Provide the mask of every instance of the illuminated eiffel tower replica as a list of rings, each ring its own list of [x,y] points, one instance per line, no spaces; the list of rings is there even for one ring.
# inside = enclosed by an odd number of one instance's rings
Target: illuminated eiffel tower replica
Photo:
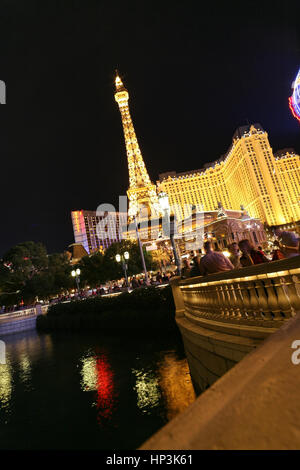
[[[128,217],[129,224],[124,238],[135,238],[132,233],[135,231],[140,246],[141,254],[143,260],[141,241],[150,243],[154,242],[155,249],[157,249],[156,243],[160,243],[164,240],[161,235],[166,235],[163,226],[163,220],[164,212],[159,202],[156,187],[150,180],[138,143],[128,106],[129,95],[117,71],[116,72],[115,84],[116,88],[115,99],[117,101],[121,115],[125,141],[128,162],[129,174],[129,187],[127,194],[129,202]],[[170,238],[175,259],[180,274],[180,262],[178,258],[174,240],[174,230],[170,230],[173,234]],[[144,260],[145,275],[147,280],[147,273]],[[137,219],[141,222],[138,229]],[[131,226],[135,225],[135,230]]]
[[[127,194],[129,202],[128,214],[129,220],[133,220],[137,216],[140,220],[144,218],[158,218],[162,213],[156,190],[156,185],[151,182],[139,147],[131,117],[128,104],[129,96],[128,92],[124,86],[117,70],[116,72],[115,85],[116,89],[115,98],[118,104],[121,115],[125,141],[129,173],[129,188]]]

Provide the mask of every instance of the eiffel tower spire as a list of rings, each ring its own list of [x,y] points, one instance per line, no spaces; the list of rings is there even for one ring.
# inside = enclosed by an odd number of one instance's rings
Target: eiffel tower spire
[[[119,107],[121,115],[125,141],[128,162],[129,176],[129,188],[127,193],[129,201],[129,209],[128,213],[130,217],[137,216],[140,206],[146,206],[152,215],[158,216],[161,212],[156,190],[156,186],[151,182],[140,150],[128,106],[129,95],[117,71],[116,72],[115,85],[116,89],[115,98]]]

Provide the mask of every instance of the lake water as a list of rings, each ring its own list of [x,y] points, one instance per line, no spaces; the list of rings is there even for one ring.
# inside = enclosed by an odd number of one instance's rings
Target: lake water
[[[6,364],[0,364],[0,449],[135,449],[160,428],[194,401],[195,397],[186,360],[180,339],[173,337],[158,340],[149,338],[131,339],[126,336],[122,337],[103,336],[87,332],[79,333],[38,334],[35,330],[0,338],[6,342]]]

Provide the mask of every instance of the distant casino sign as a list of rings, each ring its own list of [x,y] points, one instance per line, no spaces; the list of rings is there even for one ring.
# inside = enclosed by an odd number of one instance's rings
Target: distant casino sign
[[[300,68],[297,75],[297,76],[293,84],[293,93],[291,97],[289,99],[289,105],[292,113],[295,118],[300,122]]]

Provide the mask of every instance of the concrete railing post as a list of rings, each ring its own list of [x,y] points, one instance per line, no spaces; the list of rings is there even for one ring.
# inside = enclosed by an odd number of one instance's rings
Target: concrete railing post
[[[206,276],[198,276],[183,280],[178,277],[174,278],[171,283],[176,309],[176,321],[182,335],[196,393],[202,391],[254,349],[284,324],[293,316],[300,311],[300,257],[282,260]]]
[[[170,282],[172,290],[175,305],[176,311],[176,316],[181,318],[184,314],[185,308],[183,299],[181,291],[179,285],[180,277],[174,277]]]
[[[238,323],[267,327],[276,328],[285,320],[293,316],[300,311],[300,278],[298,274],[300,270],[300,255],[298,260],[283,260],[283,266],[278,262],[271,263],[264,266],[258,265],[234,271],[231,278],[230,272],[182,280],[178,277],[174,278],[171,283],[176,309],[177,317],[183,316],[185,311],[190,315],[218,321]]]

